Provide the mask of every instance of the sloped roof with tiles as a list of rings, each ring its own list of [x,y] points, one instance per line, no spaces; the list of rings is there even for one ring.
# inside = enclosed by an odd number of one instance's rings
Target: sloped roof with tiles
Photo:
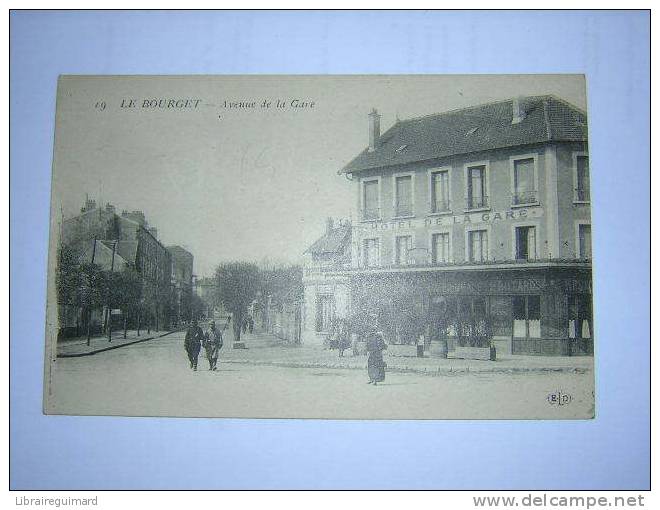
[[[367,170],[515,146],[556,141],[587,141],[587,116],[585,112],[564,100],[548,95],[521,98],[521,105],[525,114],[521,122],[513,123],[513,100],[500,101],[397,122],[380,136],[377,148],[371,152],[367,148],[343,168],[339,173],[355,173]]]
[[[342,225],[332,229],[310,246],[305,252],[317,255],[320,254],[335,254],[340,253],[345,249],[346,244],[350,242],[351,229],[350,225]]]

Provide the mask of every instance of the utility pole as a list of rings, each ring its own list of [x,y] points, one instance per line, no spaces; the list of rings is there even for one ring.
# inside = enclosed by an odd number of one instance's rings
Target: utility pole
[[[92,310],[91,301],[92,283],[91,274],[90,272],[88,284],[89,288],[88,305],[87,328],[87,346],[90,346],[91,336],[91,316]],[[95,257],[96,245],[96,238],[94,238],[93,245],[93,250],[92,252],[91,263],[93,267]]]
[[[112,314],[111,303],[107,303],[108,313],[108,318],[107,322],[108,334],[108,342],[112,342]],[[115,256],[117,241],[113,242],[113,248],[111,262],[111,267],[110,274],[112,278],[114,271],[114,264]]]

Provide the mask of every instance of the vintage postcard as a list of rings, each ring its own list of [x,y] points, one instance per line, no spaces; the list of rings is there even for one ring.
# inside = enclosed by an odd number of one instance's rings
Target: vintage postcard
[[[587,419],[595,416],[591,208],[587,101],[584,75],[253,76],[61,76],[58,84],[50,230],[44,404],[46,414],[274,418],[387,419]]]

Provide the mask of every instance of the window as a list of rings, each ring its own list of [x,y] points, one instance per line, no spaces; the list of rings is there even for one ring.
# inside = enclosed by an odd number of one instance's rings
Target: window
[[[589,259],[592,257],[591,225],[589,224],[578,224],[578,240],[579,244],[578,249],[579,249],[578,258]]]
[[[576,173],[575,180],[576,185],[575,194],[575,201],[586,202],[590,201],[590,186],[589,163],[589,157],[586,155],[575,155],[575,169]]]
[[[445,171],[439,171],[431,173],[431,212],[434,213],[445,212],[450,211],[449,186],[449,173],[446,169]]]
[[[512,201],[513,205],[530,204],[537,203],[537,194],[535,182],[535,159],[533,158],[517,159],[513,160],[513,194]]]
[[[432,264],[449,263],[449,233],[437,233],[432,235]]]
[[[540,296],[536,295],[530,296],[514,296],[512,305],[513,331],[513,336],[527,338],[527,337],[536,338],[540,338],[540,317],[541,313]]]
[[[400,265],[406,265],[410,263],[409,257],[409,253],[412,248],[412,236],[396,236],[395,241],[395,264]]]
[[[468,232],[468,257],[470,262],[481,262],[487,260],[488,256],[488,232],[485,230],[476,230]]]
[[[321,295],[318,295],[316,301],[316,332],[330,332],[331,328],[331,324],[334,317],[335,307],[334,296],[330,294],[325,294]]]
[[[397,176],[395,179],[395,216],[410,216],[413,214],[412,193],[412,175],[407,175],[405,176]]]
[[[532,226],[527,226],[523,227],[515,227],[515,258],[521,260],[536,259],[536,229]]]
[[[372,220],[380,218],[379,201],[379,180],[363,181],[363,220]]]
[[[584,339],[591,338],[591,324],[592,320],[591,301],[591,295],[582,294],[568,296],[569,338],[580,338]]]
[[[380,261],[379,239],[364,239],[364,265],[367,267],[374,267],[379,265]]]
[[[488,207],[488,199],[486,189],[486,165],[479,165],[475,166],[467,167],[467,209],[483,208]]]

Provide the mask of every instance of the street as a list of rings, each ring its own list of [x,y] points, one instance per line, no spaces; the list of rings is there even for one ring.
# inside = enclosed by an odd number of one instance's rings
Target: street
[[[589,371],[578,373],[555,372],[519,374],[507,373],[469,373],[432,375],[394,372],[388,373],[386,381],[375,387],[367,383],[366,370],[351,368],[298,368],[261,365],[248,362],[240,350],[231,350],[231,334],[226,335],[217,372],[209,372],[203,349],[199,361],[199,372],[190,370],[183,346],[183,331],[165,337],[90,356],[58,359],[53,366],[49,412],[54,414],[282,418],[412,419],[475,418],[585,418],[593,416],[593,373]],[[570,402],[558,405],[549,401],[548,396],[560,392],[571,396]]]

